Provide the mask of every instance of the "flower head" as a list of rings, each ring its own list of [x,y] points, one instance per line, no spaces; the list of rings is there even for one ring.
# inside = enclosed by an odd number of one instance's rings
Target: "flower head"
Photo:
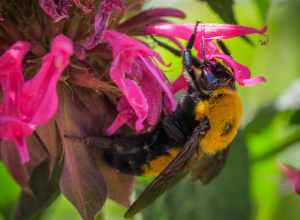
[[[140,131],[147,127],[146,125],[153,126],[157,123],[159,117],[162,109],[164,109],[169,112],[174,110],[176,105],[175,100],[168,85],[168,83],[162,72],[157,66],[156,62],[163,62],[157,53],[144,44],[119,32],[113,31],[106,31],[102,39],[109,44],[112,49],[113,59],[110,70],[110,76],[113,81],[119,88],[122,92],[123,96],[118,104],[117,110],[119,112],[117,117],[111,126],[107,130],[107,134],[112,134],[125,123],[133,124],[136,130]]]
[[[72,44],[69,39],[61,35],[56,37],[53,41],[50,52],[43,59],[42,65],[38,73],[30,80],[24,82],[23,73],[23,60],[30,47],[29,43],[20,41],[16,43],[3,54],[0,58],[0,73],[1,87],[3,92],[3,96],[0,108],[0,138],[13,141],[16,143],[22,163],[29,162],[29,156],[26,141],[26,137],[32,134],[38,125],[45,124],[56,112],[58,104],[58,100],[56,92],[56,85],[59,78],[65,68],[69,63],[69,58],[73,51]]]
[[[257,33],[258,34],[262,34],[266,32],[266,27],[258,29],[236,25],[226,24],[198,24],[198,30],[197,35],[195,41],[195,47],[197,51],[197,55],[200,60],[204,59],[209,60],[219,59],[223,61],[228,67],[232,69],[235,79],[240,85],[245,86],[252,86],[262,82],[265,82],[265,78],[260,76],[251,78],[250,70],[245,66],[237,62],[230,56],[223,53],[216,45],[213,40],[233,38],[234,37]],[[177,38],[181,39],[188,40],[193,32],[195,24],[173,24],[168,23],[164,24],[151,25],[144,30],[146,34],[156,35],[168,38],[169,39],[178,45],[178,41]],[[205,58],[203,55],[203,48],[205,48]],[[179,45],[182,50],[183,47]]]
[[[2,0],[0,4],[0,91],[0,147],[1,159],[12,175],[24,191],[39,192],[37,184],[29,184],[33,171],[35,177],[41,175],[46,191],[52,192],[53,184],[75,205],[84,219],[92,219],[102,206],[107,196],[123,204],[128,204],[134,177],[122,174],[102,163],[102,154],[90,152],[97,149],[86,147],[84,142],[75,143],[67,135],[84,136],[99,136],[113,133],[125,123],[139,131],[150,129],[157,123],[163,111],[168,112],[175,109],[175,100],[170,90],[169,85],[158,65],[162,60],[147,44],[133,38],[133,36],[143,35],[145,26],[166,22],[168,17],[184,18],[184,13],[177,9],[161,8],[142,10],[144,1],[104,0],[100,1],[90,0],[20,0],[16,1]],[[23,163],[15,159],[17,155],[10,142],[15,142],[20,156]],[[52,175],[57,170],[61,170],[63,164],[62,175]],[[60,85],[57,98],[56,87],[58,80]],[[74,54],[70,66],[69,60],[74,48]],[[30,151],[30,162],[25,164],[29,159],[27,144]],[[46,188],[51,181],[51,189]],[[40,169],[42,164],[49,165]],[[42,178],[48,174],[50,178]],[[95,161],[100,164],[97,168]],[[24,210],[22,204],[19,209]],[[36,199],[39,195],[30,198]],[[49,52],[50,41],[52,45]],[[45,207],[49,204],[41,204]]]

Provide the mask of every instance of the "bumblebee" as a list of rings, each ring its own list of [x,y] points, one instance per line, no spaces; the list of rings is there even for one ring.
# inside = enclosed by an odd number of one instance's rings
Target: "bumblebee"
[[[103,156],[108,164],[121,172],[132,175],[152,176],[156,177],[150,185],[145,189],[134,203],[130,207],[125,215],[128,218],[133,216],[151,203],[165,191],[190,172],[194,180],[200,180],[204,185],[211,180],[220,172],[224,165],[230,144],[236,135],[239,127],[242,109],[241,101],[235,89],[235,80],[231,71],[220,62],[201,61],[192,56],[191,52],[197,32],[197,22],[195,29],[188,42],[185,51],[181,53],[156,40],[162,46],[174,53],[182,56],[186,75],[189,80],[189,86],[187,94],[178,102],[177,109],[173,113],[164,116],[158,124],[155,129],[148,133],[131,136],[119,136],[86,138],[86,142],[90,144],[96,142],[103,146]]]

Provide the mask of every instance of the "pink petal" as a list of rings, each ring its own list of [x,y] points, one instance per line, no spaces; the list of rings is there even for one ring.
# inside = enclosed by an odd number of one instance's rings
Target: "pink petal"
[[[258,84],[263,83],[267,81],[265,77],[261,76],[256,76],[258,77],[254,77],[250,79],[245,79],[243,80],[243,84],[240,84],[248,87],[254,86]]]
[[[266,26],[261,29],[257,29],[243,26],[227,24],[199,24],[198,30],[205,29],[205,40],[220,39],[225,39],[257,33],[258,34],[264,34],[267,30]],[[167,23],[169,24],[160,24],[146,27],[145,31],[147,34],[151,34],[165,36],[175,36],[187,40],[191,35],[194,29],[195,24],[173,24]]]
[[[183,74],[181,75],[172,83],[172,86],[171,90],[173,94],[176,94],[178,91],[183,90],[187,90],[188,88],[188,83],[186,79]]]
[[[137,117],[134,111],[131,107],[126,98],[124,97],[122,97],[118,103],[117,105],[117,109],[119,113],[108,129],[107,127],[106,134],[108,135],[112,135],[124,125],[126,124],[133,128],[136,128],[137,131],[139,131],[143,129],[143,124],[139,123],[137,127],[136,125]]]
[[[162,109],[166,109],[168,111],[173,111],[176,107],[176,102],[169,87],[168,82],[161,71],[156,65],[155,61],[163,62],[158,54],[144,44],[124,34],[113,31],[105,31],[103,37],[103,41],[108,42],[112,50],[114,59],[111,65],[110,72],[110,76],[113,81],[121,90],[124,96],[120,101],[118,105],[118,115],[112,126],[107,131],[110,135],[125,123],[134,127],[136,131],[141,131],[153,126],[157,123]],[[162,105],[162,95],[164,95],[165,103]]]
[[[14,111],[16,115],[17,113],[15,108],[15,104],[18,98],[17,94],[20,90],[23,85],[24,80],[22,70],[22,61],[24,57],[30,48],[30,43],[20,41],[16,43],[9,49],[0,57],[0,83],[4,96],[2,102],[3,103],[1,109],[2,113],[9,111]]]
[[[228,67],[232,68],[235,80],[241,85],[244,86],[253,86],[259,83],[267,82],[265,78],[261,76],[253,78],[251,78],[250,70],[244,65],[238,63],[231,57],[227,55],[218,53],[220,54],[210,54],[206,56],[208,58],[206,59],[211,59],[218,58],[222,59]]]
[[[146,98],[148,105],[149,109],[148,110],[147,122],[150,127],[153,127],[158,121],[161,114],[163,102],[162,101],[162,89],[160,89],[160,85],[159,84],[156,80],[151,74],[147,74],[147,72],[145,72],[145,73],[142,80],[140,81],[140,85]]]
[[[170,112],[174,111],[176,108],[176,102],[175,97],[174,97],[172,92],[163,76],[161,71],[160,70],[154,63],[147,60],[143,57],[141,57],[142,61],[146,68],[147,67],[152,76],[155,81],[157,81],[160,86],[160,87],[162,90],[166,95],[167,110]]]
[[[123,53],[126,51],[132,51],[132,53],[141,53],[146,56],[152,56],[158,59],[160,55],[150,48],[141,42],[137,40],[119,32],[110,30],[109,31],[105,31],[103,35],[103,41],[107,42],[112,48],[113,55],[114,57],[121,53]]]
[[[120,59],[125,59],[126,61],[126,57],[122,58],[122,54],[121,57],[119,56],[114,59],[110,72],[111,79],[117,84],[126,98],[130,106],[131,106],[135,113],[137,117],[136,128],[138,130],[142,130],[141,125],[143,121],[147,118],[148,110],[148,104],[146,99],[141,89],[135,81],[127,78],[126,77],[125,73],[127,72],[124,66],[125,65],[129,65],[125,67],[129,69],[132,64],[128,63],[124,63],[120,62]]]
[[[16,142],[17,149],[19,152],[20,157],[22,165],[23,164],[28,163],[30,159],[27,145],[26,141],[24,137],[20,137],[22,138],[16,139],[15,144]]]
[[[280,167],[283,173],[287,175],[289,178],[294,184],[295,190],[297,194],[300,194],[300,170],[296,168],[286,164],[281,164]]]
[[[60,77],[64,70],[69,64],[69,59],[73,52],[72,42],[67,38],[62,35],[59,35],[53,40],[50,53],[43,58],[43,62],[41,67],[39,71],[34,78],[26,82],[20,94],[21,97],[23,97],[19,103],[19,106],[22,110],[23,114],[27,116],[27,120],[30,120],[31,123],[37,125],[46,123],[55,113],[57,109],[58,103],[58,99],[56,91],[56,85]]]
[[[261,29],[257,29],[243,26],[227,24],[199,24],[195,42],[195,47],[197,50],[199,59],[202,58],[202,49],[201,45],[203,40],[205,40],[205,49],[207,54],[211,53],[215,53],[219,50],[215,44],[210,40],[217,39],[225,39],[251,34],[264,34],[267,30],[266,26]],[[166,23],[162,24],[159,24],[147,26],[145,29],[145,34],[156,35],[167,38],[173,42],[182,50],[183,48],[176,38],[185,39],[183,40],[188,40],[192,34],[194,30],[195,24],[181,24]]]
[[[112,124],[106,129],[106,134],[110,136],[111,135],[112,135],[124,125],[125,125],[128,120],[129,122],[129,119],[130,115],[126,112],[120,112],[114,120]]]

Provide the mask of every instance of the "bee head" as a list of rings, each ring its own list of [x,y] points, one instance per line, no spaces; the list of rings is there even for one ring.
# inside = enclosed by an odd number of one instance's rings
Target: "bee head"
[[[195,80],[196,88],[200,94],[207,95],[211,93],[216,89],[225,87],[234,89],[234,83],[235,81],[233,76],[230,70],[223,65],[222,63],[215,61],[206,61],[203,65],[199,70],[200,73],[197,76]]]

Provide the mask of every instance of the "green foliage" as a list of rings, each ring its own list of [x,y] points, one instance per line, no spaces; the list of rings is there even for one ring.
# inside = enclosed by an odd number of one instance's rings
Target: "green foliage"
[[[27,192],[21,192],[16,208],[14,218],[16,220],[20,219],[27,220],[31,220],[40,219],[40,217],[43,213],[46,208],[56,199],[59,194],[58,183],[60,173],[60,169],[54,171],[52,176],[50,178],[48,173],[49,165],[46,161],[37,167],[34,171],[31,177],[30,182],[30,187],[32,190],[32,195]]]
[[[4,217],[8,217],[10,212],[11,211],[12,211],[15,201],[19,191],[19,187],[17,185],[12,179],[9,175],[3,164],[0,164],[0,189],[3,189],[1,190],[0,203],[0,219],[2,220],[2,218],[5,219]]]
[[[217,0],[199,0],[207,3],[212,10],[219,15],[222,20],[226,23],[237,24],[233,8],[234,4],[234,0],[221,0],[223,1]]]
[[[266,21],[266,20],[270,6],[271,6],[271,1],[273,0],[253,0],[253,1],[257,6],[259,13],[260,17],[264,20],[262,21]]]

